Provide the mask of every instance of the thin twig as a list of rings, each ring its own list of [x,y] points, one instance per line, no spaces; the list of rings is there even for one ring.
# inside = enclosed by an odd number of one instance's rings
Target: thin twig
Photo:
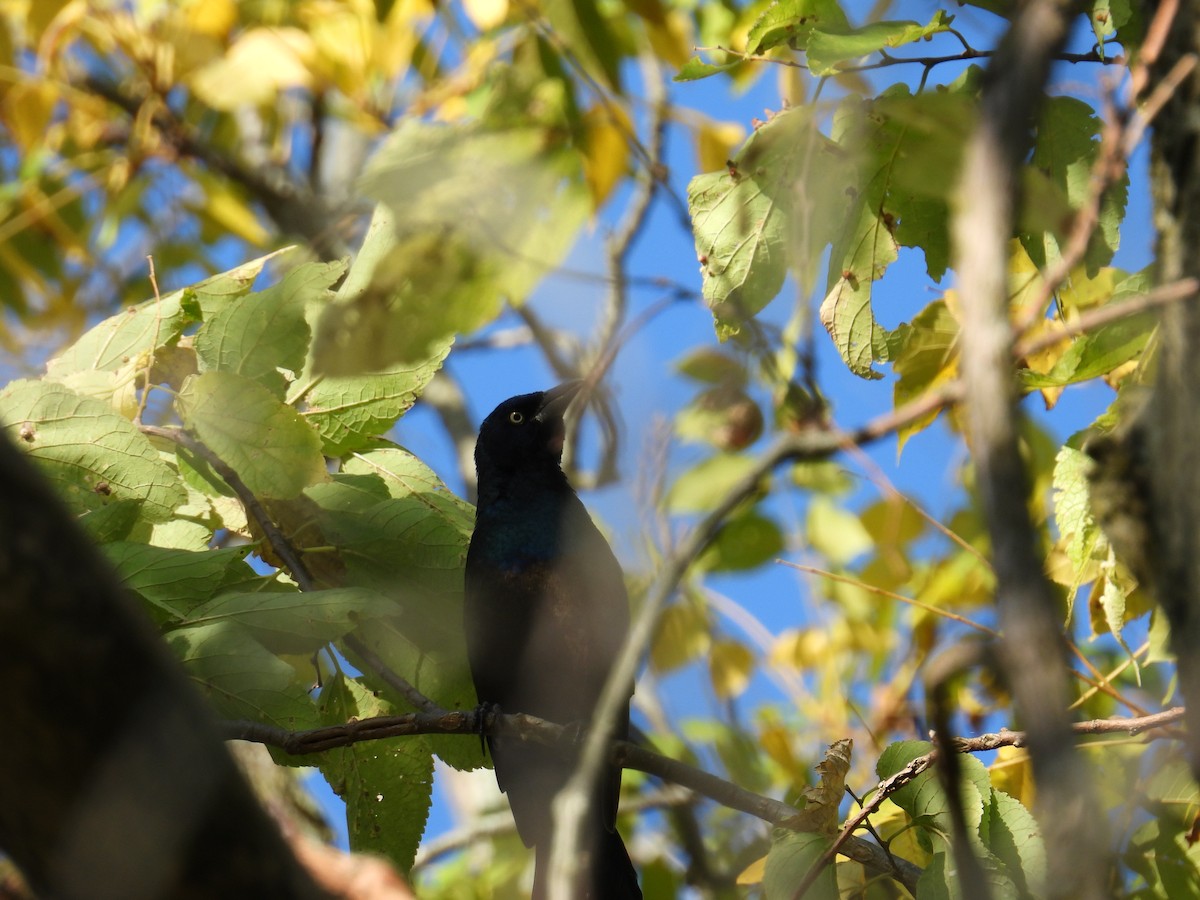
[[[302,591],[317,590],[317,585],[296,550],[275,524],[260,501],[235,471],[201,441],[182,428],[144,425],[138,426],[142,433],[171,441],[203,458],[237,495],[249,515],[258,524],[272,549],[287,568]]]

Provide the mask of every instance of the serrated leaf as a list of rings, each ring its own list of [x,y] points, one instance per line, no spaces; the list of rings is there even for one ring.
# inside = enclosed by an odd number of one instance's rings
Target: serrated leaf
[[[913,21],[879,21],[866,24],[858,28],[844,29],[826,27],[812,30],[807,42],[807,60],[810,71],[815,76],[835,75],[841,63],[867,56],[884,49],[902,46],[948,30],[954,17],[939,9],[926,25]]]
[[[923,828],[931,828],[945,835],[952,833],[948,801],[937,780],[937,773],[927,770],[890,795],[892,800]],[[985,798],[990,798],[992,790],[986,769],[976,758],[964,754],[961,758],[963,779],[960,793],[965,817],[969,827],[976,830],[982,821]],[[932,744],[921,741],[897,741],[885,748],[876,765],[876,771],[881,780],[889,777],[902,769],[913,760],[930,752]]]
[[[209,550],[201,552],[158,547],[140,543],[117,541],[105,545],[101,548],[123,584],[142,598],[151,614],[158,623],[179,622],[194,609],[211,599],[224,584],[253,577],[255,573],[244,560],[249,548],[244,547]]]
[[[431,468],[410,452],[400,447],[382,447],[373,450],[356,453],[343,464],[342,471],[348,475],[362,474],[379,476],[388,495],[394,499],[413,497],[439,515],[452,528],[468,539],[474,527],[475,508],[452,493]]]
[[[450,349],[450,340],[434,345],[431,357],[414,363],[395,365],[382,372],[361,375],[324,378],[305,394],[301,415],[322,437],[324,454],[331,457],[340,457],[366,446],[372,439],[386,431],[410,408],[441,366]]]
[[[1014,798],[998,790],[993,790],[986,806],[980,829],[980,837],[985,847],[1004,865],[1009,878],[1013,881],[1021,897],[1043,897],[1047,866],[1046,851],[1037,822],[1029,811]]]
[[[830,240],[832,225],[827,217],[814,216],[816,210],[836,207],[836,196],[844,189],[847,160],[844,153],[818,131],[809,108],[797,108],[780,113],[758,128],[741,148],[726,171],[696,176],[688,185],[688,197],[697,254],[701,261],[704,299],[713,313],[721,338],[737,333],[744,318],[758,313],[779,293],[789,266],[794,266],[805,285],[813,279],[820,250]]]
[[[315,706],[300,683],[295,670],[252,638],[247,632],[229,623],[222,622],[181,628],[170,631],[166,636],[167,644],[182,661],[189,675],[223,718],[244,719],[270,724],[291,731],[315,727],[317,723]]]
[[[357,744],[331,750],[321,755],[319,763],[322,772],[333,788],[346,802],[350,847],[355,853],[375,853],[385,855],[404,873],[411,868],[425,825],[431,803],[433,782],[433,754],[424,736],[406,736]],[[399,710],[377,697],[361,683],[339,673],[323,687],[319,701],[321,721],[326,725],[342,724],[353,719],[396,714]]]
[[[348,587],[304,592],[292,591],[285,592],[223,593],[191,610],[184,624],[199,625],[214,622],[232,622],[243,628],[273,652],[294,654],[309,653],[373,620],[395,614],[395,604],[372,591],[363,588]]]
[[[1072,602],[1074,594],[1080,585],[1094,577],[1092,563],[1108,555],[1108,542],[1091,513],[1087,475],[1091,462],[1086,453],[1065,445],[1057,454],[1053,476],[1054,520],[1059,533],[1067,542],[1066,552],[1075,574],[1068,591],[1068,604]]]
[[[831,844],[832,838],[827,835],[811,833],[782,832],[774,839],[767,857],[763,880],[763,887],[767,900],[791,900],[812,869],[820,860]],[[833,866],[826,865],[803,896],[808,900],[836,900],[840,896]]]
[[[1042,110],[1034,150],[1030,162],[1033,171],[1044,177],[1045,187],[1032,196],[1047,199],[1056,191],[1071,210],[1081,210],[1091,199],[1091,174],[1100,146],[1100,132],[1102,124],[1090,105],[1074,97],[1057,96],[1048,98]],[[1085,258],[1087,270],[1092,273],[1110,262],[1119,244],[1121,222],[1124,216],[1128,190],[1128,176],[1124,175],[1105,192],[1101,202],[1098,224],[1089,242]],[[1034,263],[1042,269],[1061,258],[1060,244],[1069,226],[1062,215],[1055,215],[1045,225],[1045,231],[1030,231],[1022,227],[1021,240]]]
[[[259,382],[281,398],[287,384],[280,368],[298,375],[303,369],[310,338],[310,330],[305,317],[306,306],[324,298],[346,269],[345,261],[328,263],[307,263],[291,271],[278,283],[264,290],[237,299],[227,304],[206,320],[195,336],[193,344],[201,372],[218,371],[234,373]]]
[[[177,397],[176,407],[185,425],[210,450],[237,473],[256,496],[283,499],[295,497],[306,487],[327,477],[319,438],[298,413],[285,405],[260,384],[233,373],[213,371],[190,377]]]
[[[755,55],[786,43],[794,49],[805,50],[814,28],[835,32],[848,28],[848,22],[839,3],[834,0],[774,0],[755,21],[748,34],[746,52]]]
[[[874,361],[886,361],[888,357],[888,333],[875,318],[871,305],[872,279],[860,280],[852,274],[838,278],[819,308],[820,319],[846,364],[854,374],[869,379],[878,379],[884,376],[872,366]],[[895,245],[891,244],[891,260],[895,260]]]
[[[29,456],[52,483],[59,494],[77,512],[96,510],[115,502],[137,501],[141,518],[151,522],[166,521],[187,496],[178,474],[162,461],[151,443],[129,420],[117,414],[107,403],[77,395],[62,385],[53,382],[17,380],[0,390],[0,419],[13,445]]]
[[[245,294],[266,262],[276,254],[271,254],[162,297],[161,301],[150,299],[106,319],[92,328],[70,347],[47,363],[49,377],[59,379],[73,372],[96,370],[115,372],[142,354],[164,347],[177,339],[187,324],[199,318],[203,307],[196,301],[199,296],[221,301]]]

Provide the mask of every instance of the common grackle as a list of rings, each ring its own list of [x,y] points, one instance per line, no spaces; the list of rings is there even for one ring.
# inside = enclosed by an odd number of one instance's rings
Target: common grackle
[[[550,390],[514,397],[500,404],[483,422],[475,450],[478,479],[478,511],[466,562],[465,630],[472,676],[480,702],[564,724],[590,724],[598,699],[630,624],[627,599],[621,567],[560,468],[565,411],[581,385],[571,381]],[[574,771],[577,759],[551,748],[511,738],[487,738],[499,786],[507,794],[521,839],[536,852],[533,898],[544,896],[552,829],[552,800]],[[577,897],[592,900],[641,898],[636,872],[615,826],[621,769],[609,766],[599,775],[585,825],[585,847]],[[615,732],[620,738],[628,734],[629,710],[626,704]]]

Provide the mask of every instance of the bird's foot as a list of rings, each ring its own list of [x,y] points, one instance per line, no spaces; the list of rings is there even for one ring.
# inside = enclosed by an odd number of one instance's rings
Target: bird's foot
[[[501,712],[500,705],[483,700],[476,708],[475,712],[480,743],[481,751],[486,755],[489,719],[492,719]]]

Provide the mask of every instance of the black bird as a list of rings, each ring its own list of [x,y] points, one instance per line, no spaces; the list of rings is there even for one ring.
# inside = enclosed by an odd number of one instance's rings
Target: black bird
[[[629,611],[622,569],[560,468],[564,434],[563,414],[582,384],[571,381],[545,392],[520,395],[503,402],[483,421],[475,451],[478,480],[477,518],[466,560],[465,626],[470,667],[480,703],[561,723],[589,725],[607,677],[629,628]],[[488,737],[499,787],[507,793],[521,839],[536,852],[533,898],[544,896],[552,829],[552,799],[573,773],[577,759],[532,742]],[[642,897],[634,868],[615,826],[621,771],[607,766],[596,783],[588,818],[579,900],[622,900]],[[629,709],[627,703],[615,730],[620,738],[628,735]]]

